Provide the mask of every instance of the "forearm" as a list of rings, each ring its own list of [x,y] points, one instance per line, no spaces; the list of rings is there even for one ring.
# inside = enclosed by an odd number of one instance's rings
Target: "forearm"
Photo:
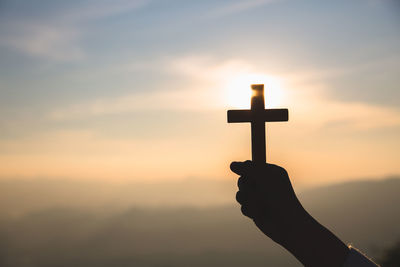
[[[349,248],[338,238],[331,232],[320,224],[310,215],[305,210],[299,216],[290,228],[286,239],[280,244],[283,246],[295,256],[304,266],[311,267],[318,267],[322,266],[329,267],[342,267],[349,252]]]

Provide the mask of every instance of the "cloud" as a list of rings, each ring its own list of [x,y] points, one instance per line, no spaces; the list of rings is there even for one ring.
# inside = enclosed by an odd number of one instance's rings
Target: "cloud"
[[[0,44],[14,49],[28,55],[40,57],[52,60],[66,61],[70,61],[82,59],[84,55],[84,53],[77,43],[81,34],[71,27],[58,26],[54,26],[50,24],[36,24],[27,22],[25,23],[19,23],[11,27],[14,29],[13,33],[7,35],[1,39]]]
[[[185,78],[190,81],[186,84],[175,87],[172,85],[166,86],[161,90],[146,90],[134,93],[127,94],[116,97],[102,97],[65,107],[59,108],[50,112],[47,118],[54,120],[70,120],[79,119],[110,114],[119,114],[140,111],[160,110],[167,111],[198,111],[222,109],[228,108],[223,98],[224,97],[226,82],[231,77],[246,72],[251,72],[251,66],[242,60],[235,59],[217,62],[212,57],[196,55],[198,56],[186,56],[174,58],[166,58],[156,61],[130,64],[125,62],[119,66],[113,66],[120,72],[156,69],[167,73],[175,77]]]
[[[0,27],[0,33],[2,37],[0,40],[0,46],[4,46],[20,52],[27,55],[51,60],[62,61],[73,61],[83,59],[85,54],[80,42],[89,21],[96,20],[128,12],[141,7],[149,1],[132,1],[121,0],[117,1],[86,1],[72,8],[56,7],[56,11],[43,13],[40,12],[26,17],[19,14],[8,14],[2,19],[2,23]]]
[[[85,1],[71,10],[64,12],[58,16],[58,20],[63,21],[67,23],[70,22],[74,23],[78,22],[82,22],[96,20],[106,18],[131,12],[146,5],[146,4],[150,2],[149,0],[118,0],[114,1],[102,0],[88,0],[90,1]]]
[[[214,9],[209,15],[211,17],[220,17],[230,15],[232,15],[249,10],[260,7],[265,5],[275,3],[283,0],[254,0],[250,1],[240,0],[241,1],[236,1],[227,5],[225,5],[219,8]]]
[[[243,60],[235,58],[219,61],[212,57],[207,55],[190,55],[175,58],[170,60],[170,68],[173,72],[199,80],[203,80],[214,81],[221,80],[221,77],[225,77],[230,75],[234,75],[240,72],[248,72],[254,70],[254,66]]]
[[[239,59],[233,59],[220,62],[214,60],[210,57],[200,57],[185,57],[175,60],[173,66],[176,71],[197,80],[205,80],[212,81],[218,85],[219,90],[225,85],[241,76],[251,76],[255,77],[262,76],[274,78],[282,82],[280,90],[284,91],[285,98],[280,104],[289,106],[293,108],[294,117],[302,124],[311,126],[306,129],[319,129],[328,125],[332,128],[352,130],[365,130],[385,127],[400,126],[400,115],[398,109],[391,107],[376,105],[363,101],[341,101],[331,97],[330,90],[330,86],[324,80],[337,78],[345,74],[352,74],[370,68],[371,65],[378,66],[388,64],[387,60],[383,60],[378,62],[373,62],[347,68],[335,69],[318,69],[302,70],[294,72],[275,73],[265,69],[261,66]],[[222,102],[220,102],[222,108]]]
[[[176,76],[183,78],[189,78],[190,84],[174,87],[174,85],[170,85],[171,89],[165,86],[163,90],[146,90],[134,93],[127,94],[116,97],[102,97],[65,107],[62,107],[52,111],[48,114],[48,118],[52,120],[70,120],[110,114],[119,114],[138,111],[161,110],[188,111],[199,111],[221,109],[225,108],[221,99],[223,96],[220,92],[226,77],[242,71],[248,70],[249,66],[243,61],[234,59],[218,63],[210,56],[188,56],[173,58],[166,58],[150,62],[123,63],[117,66],[113,66],[113,70],[107,69],[107,72],[113,71],[124,72],[158,70]]]
[[[193,90],[177,89],[179,90],[168,91],[142,92],[110,98],[99,98],[88,102],[70,106],[52,111],[48,117],[53,120],[70,120],[79,119],[110,114],[119,114],[140,111],[158,110],[163,111],[167,110],[188,111],[201,111],[218,108],[218,103],[207,101],[209,99],[213,96],[209,95],[209,91],[205,91],[197,89]]]
[[[373,128],[396,126],[400,125],[400,116],[398,110],[388,107],[374,105],[364,102],[351,102],[339,101],[329,96],[329,85],[323,82],[324,78],[342,74],[343,70],[329,70],[307,71],[303,70],[299,73],[271,73],[261,67],[239,59],[232,59],[224,61],[218,61],[209,56],[197,56],[180,57],[153,63],[159,68],[172,74],[176,77],[186,77],[189,83],[176,87],[167,88],[157,91],[152,90],[129,94],[111,98],[103,97],[82,103],[60,108],[49,113],[48,118],[52,120],[71,120],[109,114],[120,114],[137,111],[163,110],[168,111],[190,111],[223,110],[228,108],[230,104],[226,102],[230,88],[225,88],[231,84],[231,80],[254,73],[271,76],[283,81],[280,90],[284,91],[284,97],[281,101],[281,106],[287,106],[291,109],[293,122],[308,126],[301,128],[307,131],[316,130],[329,126],[336,129],[359,130],[367,130]]]
[[[374,105],[364,102],[357,102],[341,101],[330,98],[325,89],[326,85],[322,84],[313,84],[311,83],[300,85],[293,84],[289,85],[298,91],[291,89],[289,94],[291,99],[287,102],[292,109],[291,116],[292,122],[297,123],[303,127],[298,127],[299,131],[319,131],[325,129],[332,130],[338,132],[363,131],[388,127],[393,127],[400,126],[400,115],[399,110],[389,107]]]

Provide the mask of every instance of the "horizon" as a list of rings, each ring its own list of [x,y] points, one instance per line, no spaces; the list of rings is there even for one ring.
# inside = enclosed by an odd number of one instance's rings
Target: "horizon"
[[[4,219],[15,218],[49,210],[56,210],[60,209],[89,211],[114,214],[128,211],[137,208],[145,209],[178,208],[208,209],[227,206],[237,208],[237,204],[234,197],[237,191],[236,181],[188,178],[188,179],[168,181],[162,180],[149,182],[131,181],[120,181],[116,183],[111,181],[101,180],[41,179],[16,179],[0,180],[0,217]],[[343,203],[343,196],[340,192],[345,193],[348,202],[359,199],[359,195],[371,191],[372,194],[378,187],[383,195],[389,194],[399,189],[400,185],[400,176],[391,176],[372,179],[349,180],[330,184],[317,185],[309,187],[301,187],[294,185],[295,193],[302,201],[306,199],[306,208],[319,206],[309,199],[330,195],[331,201],[335,200],[332,195],[337,195],[339,203]],[[388,205],[392,204],[386,197],[381,200]]]

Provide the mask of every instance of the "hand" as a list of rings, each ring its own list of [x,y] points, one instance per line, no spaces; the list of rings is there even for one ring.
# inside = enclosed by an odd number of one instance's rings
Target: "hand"
[[[270,164],[255,165],[250,161],[244,162],[233,162],[231,165],[231,170],[240,176],[238,183],[239,190],[236,196],[237,201],[241,204],[241,209],[243,214],[253,219],[259,229],[277,243],[284,245],[288,240],[297,222],[307,215],[297,198],[293,189],[287,173],[284,169],[278,166]]]
[[[287,173],[284,169],[278,166],[270,164],[256,164],[250,161],[244,162],[233,162],[231,165],[231,170],[240,176],[238,183],[239,190],[236,196],[237,201],[241,204],[241,209],[243,214],[251,218],[259,229],[273,240],[284,247],[306,266],[311,267],[341,267],[346,259],[349,249],[343,242],[327,229],[320,224],[310,215],[304,209],[296,196]]]

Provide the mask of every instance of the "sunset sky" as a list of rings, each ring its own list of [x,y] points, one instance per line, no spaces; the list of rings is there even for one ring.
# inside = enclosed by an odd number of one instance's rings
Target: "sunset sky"
[[[400,173],[400,4],[394,0],[354,0],[332,1],[288,0],[182,1],[125,1],[121,0],[53,1],[10,0],[0,2],[0,179],[26,178],[128,180],[148,182],[161,180],[194,178],[209,179],[232,179],[236,177],[229,171],[230,161],[250,159],[250,126],[246,124],[227,124],[226,109],[250,107],[250,83],[265,83],[267,107],[289,108],[289,122],[267,124],[267,160],[287,169],[296,185],[312,185],[364,178],[382,178]]]

